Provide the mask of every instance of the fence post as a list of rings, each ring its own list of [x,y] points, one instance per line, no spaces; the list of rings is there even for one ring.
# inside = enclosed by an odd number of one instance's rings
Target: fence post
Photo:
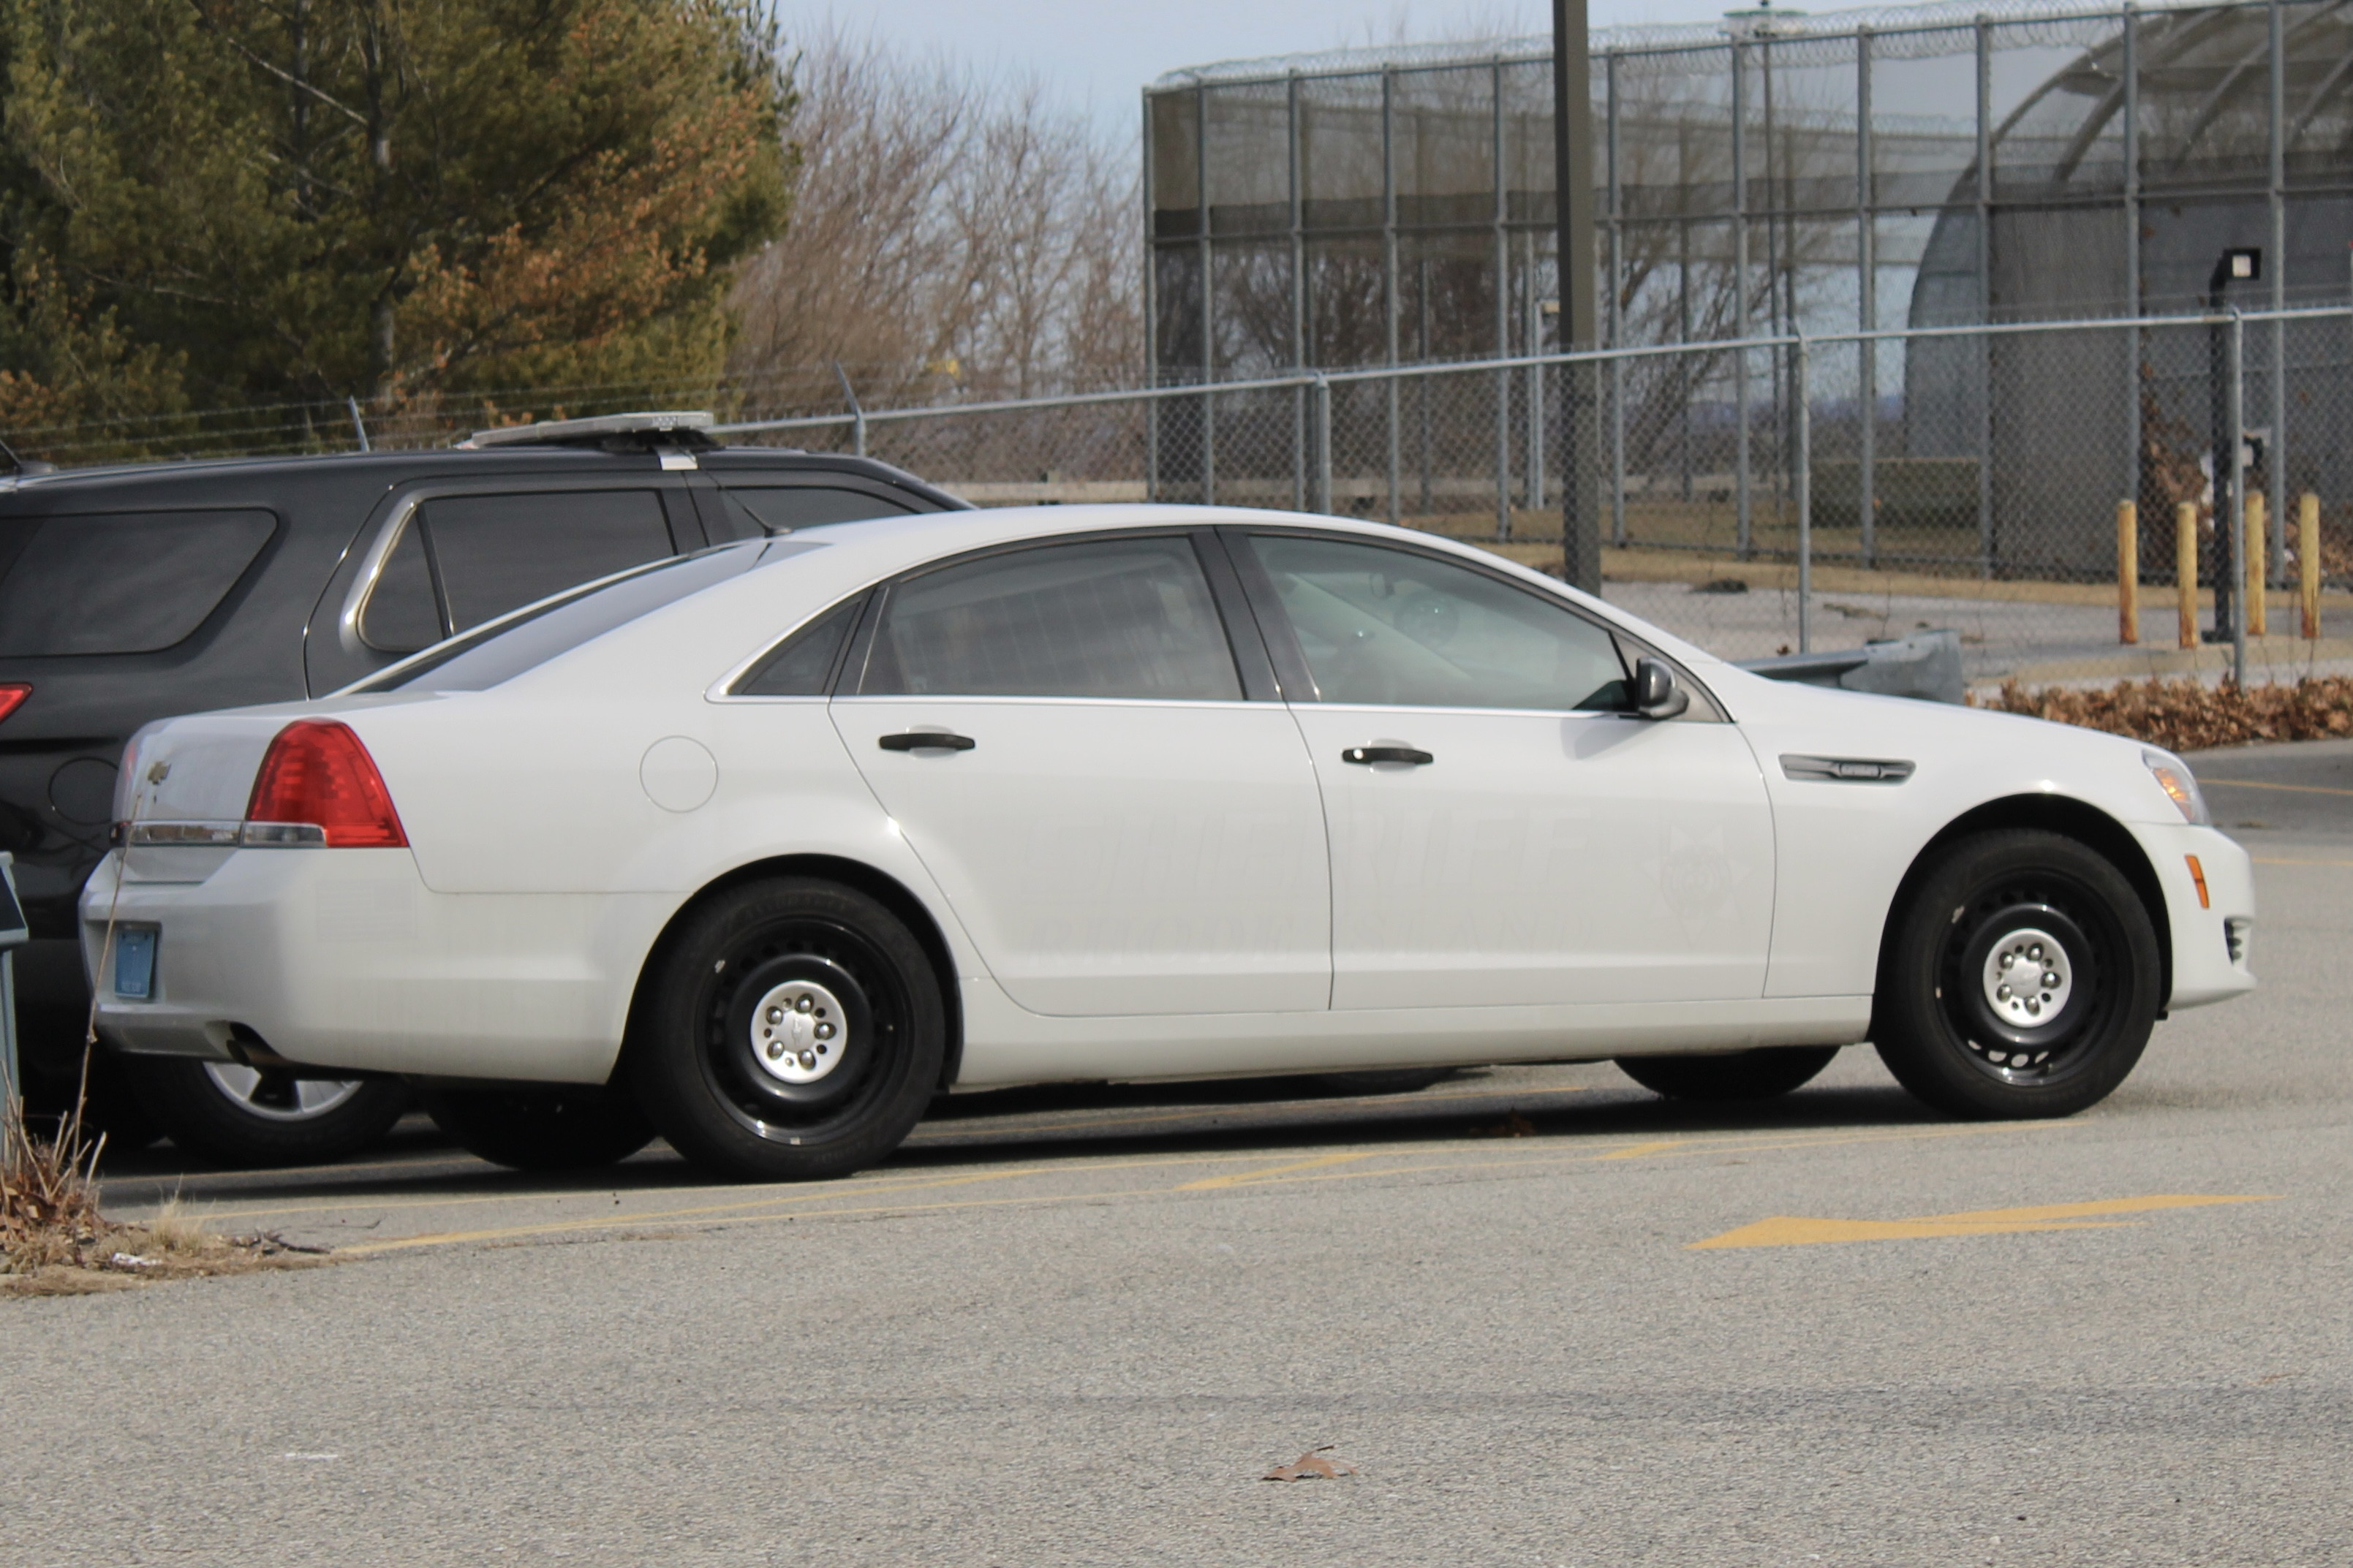
[[[2247,605],[2247,634],[2257,637],[2267,636],[2267,611],[2266,595],[2269,559],[2267,544],[2267,506],[2264,492],[2258,490],[2245,498],[2248,550],[2244,569],[2244,595]]]
[[[1312,384],[1314,417],[1314,443],[1315,451],[1314,507],[1317,513],[1328,515],[1333,511],[1333,483],[1331,387],[1327,377],[1319,374]]]
[[[850,382],[839,360],[834,360],[833,367],[845,395],[852,416],[853,446],[854,454],[861,458],[867,455],[867,434],[866,418]]]
[[[2242,573],[2248,559],[2245,501],[2244,347],[2243,317],[2233,306],[2229,323],[2228,427],[2231,511],[2229,521],[2231,552],[2226,571],[2235,567]],[[2245,689],[2247,618],[2246,596],[2242,593],[2232,595],[2230,632],[2232,647],[2232,681],[2242,691]]]
[[[2116,521],[2120,643],[2132,646],[2138,642],[2137,550],[2137,504],[2128,499],[2117,503]]]
[[[1810,379],[1810,342],[1801,330],[1796,331],[1791,373],[1795,444],[1795,467],[1794,484],[1798,528],[1799,652],[1810,652],[1811,535]]]
[[[1513,378],[1509,370],[1498,370],[1495,374],[1496,417],[1495,427],[1494,474],[1498,541],[1510,541],[1512,527],[1510,479],[1511,431],[1511,386]]]
[[[1207,389],[1210,384],[1205,369],[1204,390],[1200,396],[1201,420],[1201,504],[1216,505],[1216,464],[1214,407],[1214,394]]]
[[[2322,570],[2319,532],[2319,506],[2317,495],[2308,491],[2300,496],[2298,507],[2298,553],[2303,637],[2316,640],[2320,635],[2320,602]]]
[[[2179,647],[2190,650],[2199,647],[2198,609],[2198,505],[2190,500],[2177,504],[2177,594],[2179,605]]]

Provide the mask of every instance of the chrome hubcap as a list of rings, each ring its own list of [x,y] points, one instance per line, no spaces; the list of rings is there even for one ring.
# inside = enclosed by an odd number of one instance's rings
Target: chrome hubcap
[[[280,1121],[300,1121],[322,1116],[344,1104],[361,1090],[364,1081],[288,1077],[281,1073],[266,1074],[240,1064],[206,1063],[206,1072],[223,1096],[243,1111],[263,1119]]]
[[[752,1014],[750,1041],[753,1056],[762,1071],[784,1083],[800,1085],[822,1080],[839,1066],[849,1045],[847,1011],[833,992],[812,981],[794,979],[776,985],[762,996]]]
[[[1986,1002],[1995,1016],[2019,1030],[2038,1029],[2053,1022],[2065,1008],[2073,986],[2073,967],[2064,946],[2046,931],[2030,927],[2010,931],[1995,943],[1986,958],[1981,978]]]

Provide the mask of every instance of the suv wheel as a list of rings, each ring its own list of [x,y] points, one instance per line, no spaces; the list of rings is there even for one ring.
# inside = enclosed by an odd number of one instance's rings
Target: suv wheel
[[[377,1142],[409,1107],[410,1090],[397,1080],[303,1078],[235,1065],[167,1058],[125,1058],[139,1100],[178,1146],[227,1167],[246,1168],[330,1163],[355,1153]]]
[[[524,1171],[585,1170],[613,1164],[641,1150],[654,1136],[653,1127],[624,1092],[596,1085],[553,1085],[538,1089],[473,1091],[438,1091],[425,1096],[425,1107],[441,1131],[463,1149],[490,1163]]]
[[[1839,1047],[1778,1047],[1711,1055],[1675,1055],[1617,1058],[1616,1065],[1637,1083],[1664,1097],[1698,1102],[1731,1103],[1761,1101],[1791,1092],[1811,1080],[1835,1058]]]

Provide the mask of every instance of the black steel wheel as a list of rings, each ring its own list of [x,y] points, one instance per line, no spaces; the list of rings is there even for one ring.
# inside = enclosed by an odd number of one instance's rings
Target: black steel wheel
[[[651,1123],[627,1093],[597,1085],[550,1085],[541,1088],[487,1090],[437,1090],[422,1098],[435,1123],[459,1146],[486,1161],[521,1171],[590,1170],[617,1163],[641,1149],[656,1136]]]
[[[1701,1102],[1754,1102],[1789,1093],[1810,1080],[1828,1066],[1840,1049],[1836,1047],[1780,1047],[1712,1055],[1652,1056],[1616,1058],[1616,1065],[1637,1083],[1664,1097]]]
[[[793,877],[727,889],[687,914],[649,964],[625,1055],[629,1079],[655,1126],[689,1160],[744,1180],[818,1179],[845,1174],[886,1157],[918,1122],[938,1081],[945,1044],[944,1011],[937,979],[913,934],[880,902],[853,889]]]
[[[1916,1097],[1951,1114],[1995,1119],[2070,1115],[2103,1100],[2126,1077],[2145,1049],[2162,1000],[2160,948],[2154,923],[2136,891],[2109,861],[2079,841],[2042,831],[2011,830],[1975,836],[1950,846],[1927,870],[1883,952],[1873,1039],[1891,1072]]]

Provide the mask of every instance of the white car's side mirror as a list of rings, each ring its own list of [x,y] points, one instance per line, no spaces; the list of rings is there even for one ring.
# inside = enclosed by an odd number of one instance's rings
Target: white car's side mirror
[[[1661,660],[1643,658],[1637,662],[1633,685],[1633,710],[1641,716],[1652,720],[1672,719],[1684,712],[1690,706],[1690,693],[1678,686],[1670,669]]]

